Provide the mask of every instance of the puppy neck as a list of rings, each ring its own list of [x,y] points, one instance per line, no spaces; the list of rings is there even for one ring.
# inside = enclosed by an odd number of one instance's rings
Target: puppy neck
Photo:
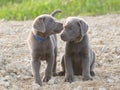
[[[45,35],[39,32],[35,32],[33,29],[33,34],[36,40],[40,41],[40,42],[45,40],[46,39]]]
[[[79,37],[76,41],[75,39],[74,43],[79,43],[83,40],[83,36],[81,37]]]

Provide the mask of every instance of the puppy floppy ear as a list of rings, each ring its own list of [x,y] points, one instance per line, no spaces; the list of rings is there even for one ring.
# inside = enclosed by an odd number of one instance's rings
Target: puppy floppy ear
[[[81,32],[82,37],[83,36],[87,33],[88,29],[88,24],[82,20],[79,21],[80,28],[81,30],[80,29]]]
[[[39,17],[35,19],[33,23],[33,29],[37,30],[43,33],[46,31],[45,25],[42,17]]]

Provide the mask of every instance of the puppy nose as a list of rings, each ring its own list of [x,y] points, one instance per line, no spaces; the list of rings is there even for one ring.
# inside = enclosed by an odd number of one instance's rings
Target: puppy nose
[[[62,27],[64,26],[62,25],[64,24],[60,23]]]

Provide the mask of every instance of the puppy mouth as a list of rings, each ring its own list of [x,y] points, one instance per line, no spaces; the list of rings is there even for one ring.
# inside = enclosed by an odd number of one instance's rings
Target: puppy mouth
[[[63,27],[62,27],[58,30],[59,34],[63,29]]]
[[[61,39],[64,41],[69,41],[68,37],[63,33],[62,35],[61,33]]]
[[[67,42],[69,40],[67,40],[60,38],[64,41]]]
[[[60,29],[55,31],[55,33],[59,33],[63,30],[62,26]]]

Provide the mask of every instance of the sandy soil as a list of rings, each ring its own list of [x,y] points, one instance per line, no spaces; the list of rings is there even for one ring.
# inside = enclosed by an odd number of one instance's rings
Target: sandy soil
[[[90,27],[88,32],[89,38],[90,43],[92,47],[96,54],[95,72],[96,74],[93,81],[82,81],[82,76],[74,76],[75,81],[74,82],[70,84],[71,83],[64,82],[64,77],[52,77],[52,78],[48,83],[44,83],[42,87],[40,87],[37,85],[33,83],[32,70],[31,71],[30,56],[29,51],[27,43],[27,37],[31,28],[32,20],[30,21],[12,21],[0,20],[0,90],[120,90],[120,15],[119,15],[113,14],[115,15],[108,15],[92,17],[83,17],[88,23]],[[58,36],[58,46],[57,71],[61,71],[60,61],[64,51],[65,42],[61,41],[59,35]],[[42,62],[41,72],[41,76],[43,77],[45,68],[46,66],[45,62]],[[64,21],[64,18],[63,20],[60,21]]]

